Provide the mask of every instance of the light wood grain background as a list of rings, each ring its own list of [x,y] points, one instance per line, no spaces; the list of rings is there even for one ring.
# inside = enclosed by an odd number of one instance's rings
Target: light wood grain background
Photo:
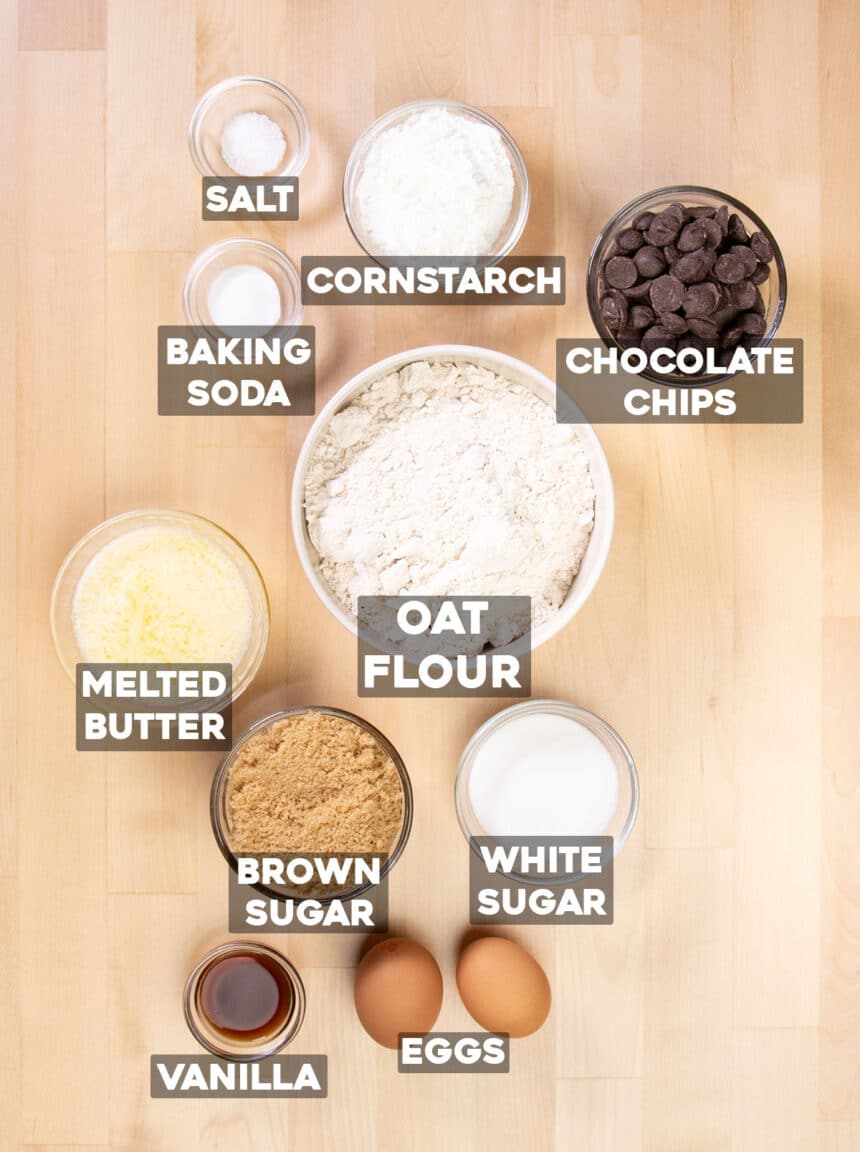
[[[0,814],[1,1147],[52,1150],[373,1152],[508,1149],[569,1152],[855,1152],[860,1146],[860,795],[858,783],[860,332],[857,114],[860,25],[854,0],[102,0],[0,0],[0,328],[5,366],[0,415],[3,756]],[[274,625],[265,665],[236,719],[241,724],[286,701],[353,707],[380,725],[405,755],[417,792],[414,835],[392,881],[392,925],[432,947],[447,979],[441,1028],[469,1026],[452,984],[458,941],[466,925],[467,851],[455,821],[451,788],[459,750],[494,703],[356,701],[353,642],[317,603],[298,566],[288,527],[286,491],[308,419],[159,419],[156,414],[156,325],[181,321],[180,285],[195,251],[243,227],[200,222],[199,183],[183,139],[195,98],[219,78],[245,71],[281,79],[306,103],[315,135],[297,224],[243,226],[293,255],[354,252],[340,206],[339,181],[353,139],[379,113],[415,97],[449,96],[487,107],[521,142],[533,184],[533,211],[519,252],[566,254],[571,282],[565,309],[318,309],[307,318],[318,326],[320,403],[356,371],[392,351],[440,340],[489,344],[553,372],[555,336],[589,336],[583,269],[592,238],[614,208],[641,191],[676,181],[710,184],[747,200],[769,221],[786,254],[791,295],[783,332],[806,340],[806,418],[802,427],[602,427],[616,486],[619,519],[610,562],[586,610],[535,658],[534,693],[570,698],[602,714],[629,740],[644,786],[641,820],[619,863],[614,927],[517,932],[544,964],[555,988],[552,1017],[540,1034],[514,1045],[510,1077],[401,1076],[359,1028],[350,1001],[356,940],[302,936],[287,945],[308,984],[309,1010],[299,1049],[330,1054],[330,1098],[325,1102],[150,1101],[148,1053],[191,1049],[180,1008],[183,979],[198,955],[226,936],[226,873],[207,826],[212,755],[87,755],[74,752],[73,693],[51,650],[47,606],[53,575],[69,546],[102,518],[136,506],[177,506],[212,517],[238,536],[258,560],[271,592]]]

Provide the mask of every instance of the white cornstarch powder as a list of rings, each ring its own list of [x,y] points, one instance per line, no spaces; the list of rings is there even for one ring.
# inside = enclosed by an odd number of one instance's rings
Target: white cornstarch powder
[[[370,146],[356,188],[356,205],[373,252],[384,255],[480,256],[491,252],[510,215],[514,191],[513,172],[499,132],[490,125],[475,121],[443,108],[427,108],[384,131]]]
[[[532,621],[539,625],[559,609],[577,572],[593,527],[595,496],[586,453],[573,426],[556,424],[554,410],[529,389],[474,365],[418,361],[380,379],[334,416],[310,459],[304,494],[309,535],[321,559],[321,573],[338,602],[355,615],[358,595],[529,595],[532,599]]]
[[[240,176],[265,176],[280,169],[286,149],[286,141],[280,127],[263,113],[247,112],[233,117],[224,127],[221,138],[221,154],[226,164]]]

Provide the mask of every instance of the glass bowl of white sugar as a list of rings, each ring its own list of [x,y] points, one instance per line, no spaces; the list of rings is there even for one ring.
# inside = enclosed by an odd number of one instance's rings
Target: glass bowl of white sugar
[[[620,735],[599,716],[568,702],[537,698],[509,707],[494,715],[475,732],[460,758],[455,785],[455,803],[461,830],[474,846],[473,837],[540,839],[597,836],[613,837],[613,855],[617,855],[632,830],[638,812],[639,786],[634,760]],[[570,882],[571,876],[558,876],[555,882]],[[526,876],[516,878],[530,883]]]
[[[192,158],[201,175],[213,177],[282,177],[299,175],[308,160],[311,143],[311,132],[308,117],[298,99],[285,87],[276,81],[249,75],[241,75],[226,79],[210,88],[200,99],[189,122],[188,141]]]
[[[233,238],[214,244],[198,255],[188,272],[183,291],[183,305],[188,322],[201,333],[232,336],[263,335],[272,330],[299,326],[302,317],[301,286],[298,271],[288,256],[275,246],[263,241],[240,238]]]
[[[456,259],[480,266],[494,265],[514,248],[526,224],[530,201],[529,183],[525,162],[516,141],[504,127],[480,109],[449,100],[427,100],[401,105],[376,120],[356,141],[346,166],[343,183],[343,200],[346,217],[355,239],[368,255],[382,265]]]

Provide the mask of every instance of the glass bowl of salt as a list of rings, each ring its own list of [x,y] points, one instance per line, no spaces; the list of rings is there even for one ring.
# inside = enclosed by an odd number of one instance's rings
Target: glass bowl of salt
[[[192,158],[201,175],[213,177],[282,177],[299,175],[308,160],[311,143],[311,132],[307,114],[299,101],[286,87],[272,80],[248,75],[242,75],[223,80],[211,88],[202,96],[194,110],[188,129],[188,140]]]

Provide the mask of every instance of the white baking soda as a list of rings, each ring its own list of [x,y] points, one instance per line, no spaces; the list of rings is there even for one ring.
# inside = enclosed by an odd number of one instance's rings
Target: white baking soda
[[[207,298],[208,308],[212,323],[226,333],[231,334],[236,328],[253,327],[266,332],[280,322],[282,305],[280,293],[277,283],[269,273],[257,266],[240,264],[229,267],[215,277],[209,289]]]
[[[617,810],[619,789],[617,768],[608,749],[590,730],[569,717],[545,712],[516,716],[493,731],[476,752],[469,779],[469,797],[473,811],[486,834],[500,836],[584,836],[605,834]]]

